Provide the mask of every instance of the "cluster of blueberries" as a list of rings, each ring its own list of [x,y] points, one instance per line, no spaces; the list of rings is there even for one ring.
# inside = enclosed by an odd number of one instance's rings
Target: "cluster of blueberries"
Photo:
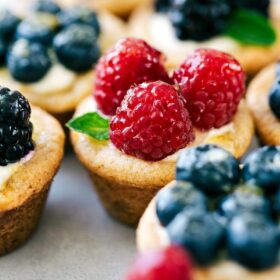
[[[47,73],[53,63],[59,62],[69,69],[76,72],[82,72],[91,69],[98,59],[100,55],[100,50],[98,44],[98,37],[100,32],[100,28],[96,13],[84,7],[75,7],[67,10],[63,10],[55,3],[50,0],[38,0],[31,8],[31,14],[22,21],[10,11],[4,10],[0,10],[0,60],[1,64],[6,64],[9,71],[16,80],[27,83],[38,81]]]
[[[178,38],[183,40],[190,39],[198,40],[199,41],[208,39],[216,35],[223,33],[231,15],[236,9],[247,9],[259,12],[265,16],[268,16],[269,5],[270,1],[268,0],[213,0],[209,1],[193,0],[155,0],[155,7],[158,12],[166,13],[169,17],[175,29]]]
[[[279,120],[280,118],[280,62],[277,63],[276,72],[276,79],[270,91],[269,96],[269,103],[270,107],[274,114]]]
[[[280,147],[274,146],[268,146],[258,149],[247,156],[242,164],[227,151],[214,145],[205,145],[188,149],[183,151],[177,163],[175,184],[160,191],[156,199],[156,212],[161,225],[165,227],[171,242],[182,246],[190,253],[197,264],[201,266],[207,266],[221,258],[228,258],[252,270],[262,270],[270,268],[277,264],[280,245],[280,234],[277,222],[280,212]]]

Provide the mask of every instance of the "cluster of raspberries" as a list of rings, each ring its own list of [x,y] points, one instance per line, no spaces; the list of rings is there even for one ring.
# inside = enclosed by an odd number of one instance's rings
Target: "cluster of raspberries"
[[[170,75],[164,66],[164,55],[141,39],[128,38],[120,41],[101,58],[96,68],[96,80],[94,96],[100,111],[104,114],[112,117],[110,124],[110,139],[115,146],[123,152],[141,159],[152,161],[160,160],[184,147],[194,140],[194,127],[204,131],[213,128],[219,128],[232,121],[245,90],[245,74],[239,62],[230,55],[211,49],[199,49],[190,54],[177,70]]]

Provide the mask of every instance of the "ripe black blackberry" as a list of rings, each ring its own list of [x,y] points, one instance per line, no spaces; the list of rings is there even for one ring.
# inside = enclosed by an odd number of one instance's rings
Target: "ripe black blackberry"
[[[254,11],[256,11],[268,17],[269,11],[270,0],[231,0],[232,4],[235,9],[238,8],[248,9]]]
[[[13,163],[19,160],[23,157],[30,151],[34,149],[34,145],[32,139],[32,135],[33,127],[30,121],[31,108],[26,98],[17,91],[12,91],[7,88],[0,87],[0,165],[3,166],[7,165],[9,163]]]
[[[191,39],[199,41],[206,40],[210,38],[223,32],[226,26],[228,20],[232,12],[231,0],[174,0],[172,4],[169,15],[172,23],[174,27],[178,38],[184,40]]]

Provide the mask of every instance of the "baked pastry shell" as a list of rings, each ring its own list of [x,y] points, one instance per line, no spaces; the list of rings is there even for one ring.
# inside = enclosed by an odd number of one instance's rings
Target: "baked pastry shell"
[[[0,192],[0,255],[8,253],[25,243],[36,228],[46,201],[48,193],[52,180],[59,168],[63,156],[64,142],[64,133],[59,123],[51,116],[39,108],[32,106],[32,112],[31,121],[34,126],[34,134],[39,134],[38,141],[35,142],[36,146],[30,159],[20,165],[16,171],[10,177]]]

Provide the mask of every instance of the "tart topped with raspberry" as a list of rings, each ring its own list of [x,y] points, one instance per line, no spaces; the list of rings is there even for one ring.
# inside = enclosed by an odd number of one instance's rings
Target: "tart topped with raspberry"
[[[266,144],[276,145],[280,145],[280,71],[279,62],[268,66],[264,69],[251,81],[248,91],[247,102],[255,120],[257,130],[262,142]]]
[[[69,122],[74,148],[79,158],[89,171],[95,186],[107,210],[116,218],[129,224],[136,224],[141,214],[155,193],[164,185],[174,179],[174,168],[177,157],[185,147],[205,143],[215,143],[221,145],[237,157],[241,157],[247,149],[251,141],[253,133],[253,122],[245,103],[241,100],[245,90],[245,74],[237,60],[227,54],[209,49],[201,49],[196,51],[186,59],[178,69],[170,77],[164,67],[164,58],[162,54],[142,40],[133,38],[128,38],[120,41],[100,59],[96,69],[95,87],[92,98],[85,99],[78,107],[74,119]]]
[[[0,10],[0,61],[2,65],[0,72],[0,83],[13,88],[18,88],[30,101],[62,119],[72,112],[81,99],[91,94],[92,85],[92,72],[101,54],[113,40],[118,39],[122,36],[117,29],[115,36],[111,36],[107,26],[115,23],[108,14],[98,14],[94,11],[82,6],[64,9],[54,2],[48,0],[36,1],[32,6],[28,14],[21,19],[10,10]],[[123,26],[117,21],[115,28],[123,31]]]
[[[20,92],[11,90],[0,86],[0,198],[0,255],[8,253],[20,246],[28,239],[36,227],[42,212],[52,180],[58,169],[63,156],[64,144],[64,134],[61,126],[54,118],[45,112],[38,108],[30,105],[28,101]]]
[[[167,55],[167,65],[172,69],[177,68],[186,55],[198,48],[212,48],[229,53],[236,57],[247,73],[253,74],[279,57],[280,46],[279,3],[275,0],[261,0],[257,1],[245,0],[238,1],[228,0],[209,0],[205,1],[197,0],[184,0],[180,1],[172,0],[155,0],[149,5],[145,4],[138,8],[131,16],[130,23],[131,35],[140,37],[150,42],[156,47]]]
[[[280,278],[279,255],[279,227],[278,222],[279,212],[280,148],[276,146],[267,146],[254,151],[245,158],[242,168],[239,162],[229,153],[220,147],[213,145],[204,145],[184,150],[178,160],[176,171],[176,179],[160,191],[149,205],[140,221],[137,231],[137,243],[139,250],[144,252],[161,248],[166,252],[171,248],[181,246],[192,260],[193,266],[190,265],[190,259],[186,264],[184,272],[178,280],[188,276],[191,280],[204,280],[267,279],[276,280]],[[142,280],[137,274],[137,264],[129,279]],[[143,266],[143,273],[153,272],[154,266]],[[179,271],[174,266],[173,271]]]

